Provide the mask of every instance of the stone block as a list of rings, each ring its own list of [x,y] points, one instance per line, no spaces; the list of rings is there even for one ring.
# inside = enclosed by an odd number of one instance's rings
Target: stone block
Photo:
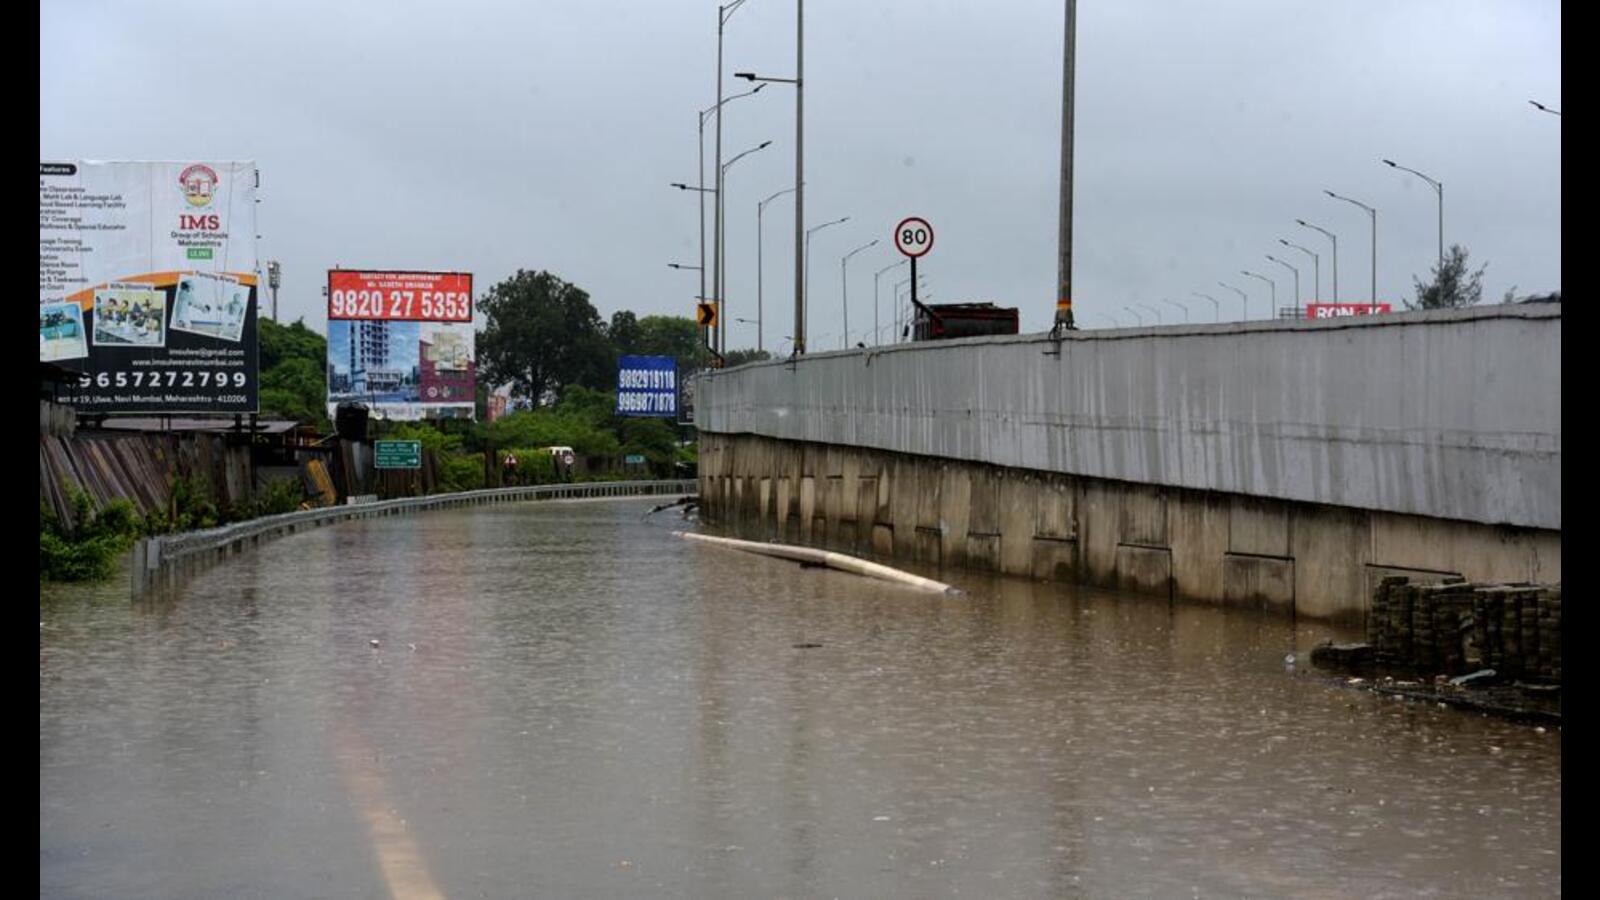
[[[1295,603],[1294,588],[1295,560],[1273,557],[1253,556],[1229,553],[1223,559],[1224,603],[1231,607],[1252,608],[1293,616]]]
[[[1171,553],[1168,549],[1123,544],[1116,547],[1115,586],[1119,590],[1165,597],[1170,600],[1172,593]]]

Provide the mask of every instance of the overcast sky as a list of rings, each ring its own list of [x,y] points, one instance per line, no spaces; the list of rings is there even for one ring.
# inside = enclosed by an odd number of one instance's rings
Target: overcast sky
[[[479,293],[520,268],[548,270],[588,290],[598,310],[690,315],[699,279],[666,264],[698,262],[696,196],[667,186],[695,179],[698,111],[715,103],[716,4],[707,0],[604,2],[87,2],[44,0],[40,8],[40,159],[255,159],[262,173],[259,256],[283,261],[282,315],[325,331],[322,285],[331,266],[473,271]],[[1485,300],[1560,288],[1560,119],[1529,106],[1530,98],[1561,110],[1559,3],[1503,0],[1228,0],[1086,0],[1078,5],[1074,302],[1082,325],[1132,324],[1129,304],[1154,305],[1170,323],[1183,315],[1163,299],[1187,302],[1196,320],[1214,317],[1200,290],[1221,300],[1224,320],[1241,318],[1240,302],[1218,280],[1246,289],[1253,319],[1265,311],[1267,285],[1237,274],[1245,268],[1276,279],[1280,306],[1293,294],[1291,274],[1264,254],[1301,266],[1301,297],[1312,296],[1311,258],[1277,244],[1282,237],[1322,254],[1322,296],[1332,296],[1329,240],[1294,223],[1300,217],[1338,234],[1340,299],[1365,301],[1370,291],[1371,232],[1365,212],[1322,195],[1325,187],[1378,208],[1378,299],[1397,302],[1436,259],[1436,196],[1426,183],[1380,164],[1385,156],[1444,182],[1445,238],[1487,264]],[[921,264],[933,302],[987,300],[1022,307],[1024,331],[1048,328],[1055,294],[1063,16],[1062,0],[990,3],[949,0],[814,0],[806,5],[806,223],[852,217],[812,238],[811,348],[830,349],[841,339],[840,257],[875,238],[849,265],[852,339],[872,320],[873,272],[899,259],[888,242],[893,224],[914,213],[935,225],[937,246]],[[756,318],[756,201],[794,184],[794,89],[780,83],[726,107],[725,158],[770,138],[773,145],[728,169],[728,316]],[[748,88],[732,72],[795,73],[794,0],[749,0],[730,17],[724,45],[727,93]],[[793,329],[793,206],[786,196],[767,207],[764,245],[766,348],[773,351]],[[731,325],[729,348],[755,345],[755,326]],[[880,320],[890,319],[888,274]]]

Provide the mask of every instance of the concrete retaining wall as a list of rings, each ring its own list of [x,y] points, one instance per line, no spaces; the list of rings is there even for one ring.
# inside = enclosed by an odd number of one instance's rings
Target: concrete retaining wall
[[[135,599],[154,589],[175,587],[185,579],[267,539],[344,520],[486,504],[539,500],[694,494],[697,484],[691,480],[672,480],[548,485],[491,489],[314,509],[272,516],[212,529],[139,540],[133,549],[132,592]]]
[[[1077,332],[1057,344],[1041,336],[983,338],[809,355],[798,360],[751,364],[696,379],[696,418],[702,433],[752,436],[961,461],[1093,479],[1481,524],[1561,529],[1560,307],[1517,305],[1301,322],[1282,321]]]
[[[1481,582],[1560,582],[1560,532],[1457,521],[1071,475],[861,448],[773,439],[763,436],[702,434],[699,456],[702,517],[750,539],[774,539],[948,567],[986,570],[1355,623],[1363,621],[1375,589],[1385,575],[1411,575],[1422,581],[1449,574]]]

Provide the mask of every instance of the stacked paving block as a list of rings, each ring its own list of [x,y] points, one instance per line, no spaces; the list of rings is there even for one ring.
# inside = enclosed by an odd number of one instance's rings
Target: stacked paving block
[[[1488,668],[1509,679],[1555,682],[1561,681],[1560,627],[1560,585],[1503,585],[1473,584],[1454,578],[1431,584],[1415,584],[1402,575],[1382,578],[1375,589],[1367,625],[1367,636],[1379,664],[1426,673],[1457,675]]]

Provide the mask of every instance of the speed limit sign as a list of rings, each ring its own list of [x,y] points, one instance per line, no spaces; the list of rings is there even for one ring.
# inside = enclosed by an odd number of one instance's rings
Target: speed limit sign
[[[930,250],[934,241],[933,229],[926,221],[918,217],[908,217],[896,226],[894,232],[895,245],[903,255],[913,258],[920,257]]]

